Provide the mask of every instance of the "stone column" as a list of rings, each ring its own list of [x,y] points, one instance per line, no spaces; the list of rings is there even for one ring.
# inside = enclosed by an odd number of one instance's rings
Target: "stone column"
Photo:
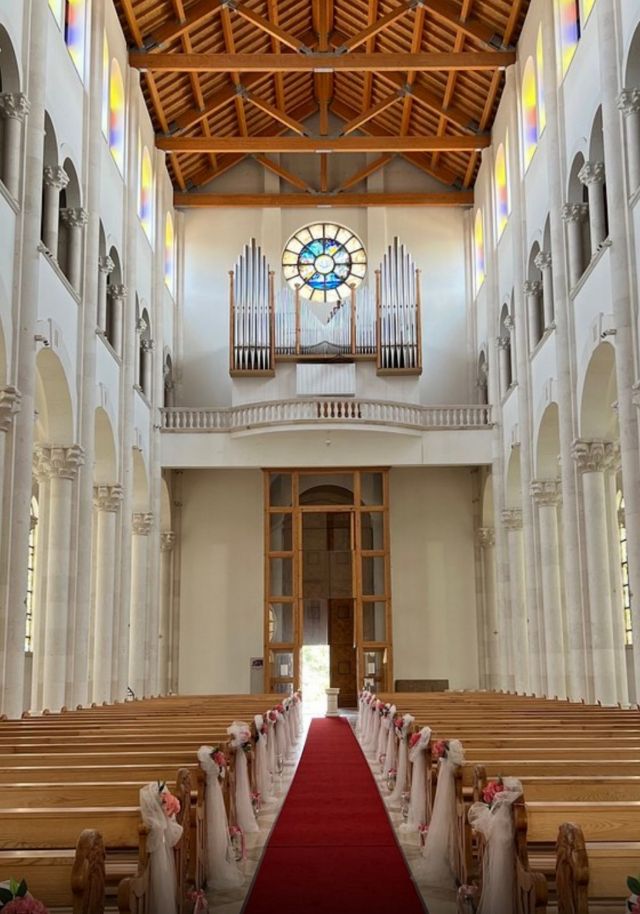
[[[170,658],[171,653],[172,613],[172,594],[173,590],[172,571],[173,552],[175,541],[175,533],[171,531],[161,532],[160,598],[159,664],[159,686],[161,694],[165,694],[170,690],[169,683]]]
[[[541,283],[538,281],[526,281],[523,285],[523,294],[525,298],[529,338],[529,352],[533,351],[542,336],[540,325],[539,308],[539,298],[541,291]]]
[[[608,514],[609,561],[612,599],[612,630],[617,686],[618,701],[624,706],[629,704],[629,696],[625,642],[625,629],[620,532],[620,522],[625,526],[624,507],[617,508],[617,474],[620,468],[620,461],[614,459],[605,477],[606,495]],[[617,454],[619,458],[619,448]]]
[[[22,124],[29,112],[30,105],[24,93],[2,93],[0,97],[0,114],[4,121],[4,147],[2,151],[2,180],[12,197],[17,200],[19,195],[20,184],[19,180],[20,176],[21,148]]]
[[[60,210],[60,192],[69,184],[69,177],[62,166],[45,166],[44,171],[43,229],[42,241],[52,257],[57,263]]]
[[[134,385],[141,387],[141,344],[142,334],[147,328],[147,322],[142,318],[138,318],[135,327],[135,339],[134,362]]]
[[[5,531],[2,523],[3,519],[2,515],[5,472],[5,454],[6,434],[12,428],[14,417],[20,410],[21,396],[20,392],[13,386],[8,386],[0,390],[0,538],[5,537]]]
[[[62,220],[68,227],[68,239],[66,273],[68,279],[73,289],[79,292],[82,276],[83,231],[88,221],[88,212],[82,208],[70,209],[66,208],[61,210],[60,215]]]
[[[584,271],[583,241],[582,234],[582,224],[588,216],[588,205],[583,203],[567,203],[562,208],[562,218],[567,227],[568,262],[569,288],[572,289],[578,282]]]
[[[591,633],[591,650],[594,696],[605,704],[611,705],[617,702],[617,686],[612,624],[613,610],[610,570],[610,557],[607,522],[608,518],[607,491],[605,473],[617,458],[618,450],[612,442],[575,440],[572,453],[582,478],[585,523],[586,565],[589,594],[589,618]]]
[[[147,582],[148,560],[148,537],[154,516],[150,513],[133,513],[131,545],[131,599],[130,622],[129,673],[129,686],[137,697],[143,697],[145,688],[145,665],[148,646],[146,641],[147,625]]]
[[[44,635],[43,676],[43,707],[58,711],[66,702],[68,667],[69,612],[71,575],[71,515],[74,481],[84,458],[83,450],[77,445],[70,446],[38,446],[36,453],[40,472],[49,478],[49,531],[45,573],[47,579],[46,602],[46,627]]]
[[[152,396],[153,359],[154,341],[147,339],[141,339],[142,377],[142,391],[149,400]]]
[[[566,698],[567,692],[565,669],[562,594],[562,575],[560,561],[558,516],[557,507],[560,497],[560,486],[558,480],[533,480],[531,484],[531,494],[538,509],[538,522],[541,566],[542,602],[545,635],[547,678],[547,695],[551,697]]]
[[[477,530],[478,541],[482,551],[484,612],[485,626],[484,639],[488,661],[488,688],[495,688],[499,682],[501,665],[500,652],[500,634],[498,626],[496,580],[495,541],[495,531],[493,527],[482,527]]]
[[[112,700],[112,657],[114,642],[115,607],[116,545],[117,514],[122,498],[122,487],[118,484],[101,484],[94,487],[94,503],[97,513],[95,548],[96,553],[95,594],[94,646],[93,657],[93,700],[99,703]]]
[[[505,396],[510,386],[510,340],[506,337],[497,337],[499,367],[500,389],[501,398]]]
[[[123,325],[125,302],[128,292],[127,287],[122,284],[113,284],[108,286],[108,293],[112,300],[112,324],[110,329],[111,333],[111,344],[116,354],[122,355]]]
[[[640,186],[640,88],[624,90],[618,95],[617,104],[624,117],[626,125],[626,145],[628,164],[628,172],[629,190],[632,195]]]
[[[107,255],[98,258],[98,282],[97,309],[96,322],[98,330],[104,334],[106,330],[107,300],[107,279],[115,267],[113,260]]]
[[[526,595],[522,510],[518,508],[509,508],[502,511],[502,521],[507,531],[509,562],[510,597],[512,612],[513,647],[512,654],[514,661],[515,685],[516,691],[525,692],[529,689],[529,646]]]
[[[603,162],[585,162],[578,174],[578,179],[587,187],[589,204],[588,202],[591,243],[591,255],[595,255],[607,236],[607,224],[606,207],[604,191],[605,175],[605,167]]]
[[[540,251],[536,256],[534,260],[535,266],[541,271],[542,277],[543,312],[544,312],[544,329],[546,330],[554,327],[554,302],[553,289],[552,258],[550,252]]]

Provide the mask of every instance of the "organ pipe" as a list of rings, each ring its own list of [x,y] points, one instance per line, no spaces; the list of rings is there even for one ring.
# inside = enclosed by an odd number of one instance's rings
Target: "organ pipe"
[[[245,247],[230,275],[230,369],[232,374],[274,373],[273,331],[274,318],[273,273],[269,271],[266,258],[253,238]]]
[[[421,339],[419,271],[404,244],[396,237],[385,253],[380,268],[376,273],[376,318],[378,347],[377,356],[379,374],[401,373],[418,375],[421,371]]]

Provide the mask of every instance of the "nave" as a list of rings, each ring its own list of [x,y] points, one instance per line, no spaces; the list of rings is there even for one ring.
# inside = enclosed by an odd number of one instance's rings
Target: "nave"
[[[160,698],[0,722],[0,882],[17,891],[21,879],[50,912],[158,914],[259,914],[266,911],[349,909],[383,914],[401,899],[403,912],[422,909],[414,884],[430,914],[478,912],[609,914],[624,909],[628,877],[640,873],[640,712],[497,692],[394,693],[376,695],[361,691],[356,726],[359,750],[344,719],[313,720],[303,749],[305,722],[301,695],[199,696]]]

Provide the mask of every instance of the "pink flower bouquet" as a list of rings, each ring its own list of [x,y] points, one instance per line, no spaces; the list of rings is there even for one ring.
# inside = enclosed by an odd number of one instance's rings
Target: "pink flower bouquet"
[[[504,785],[501,779],[489,781],[488,783],[482,792],[482,796],[483,802],[490,806],[492,805],[497,795],[505,790]]]
[[[170,818],[176,816],[180,811],[181,808],[180,801],[170,792],[165,787],[161,794],[161,802],[166,816]]]
[[[435,742],[433,747],[432,754],[434,760],[438,760],[441,758],[446,758],[448,747],[448,742],[445,740],[439,740]]]

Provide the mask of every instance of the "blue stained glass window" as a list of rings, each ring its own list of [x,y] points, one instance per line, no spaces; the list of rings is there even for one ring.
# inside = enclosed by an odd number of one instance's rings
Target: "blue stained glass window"
[[[315,223],[299,230],[287,242],[282,259],[284,275],[291,288],[298,288],[301,296],[319,302],[333,302],[345,299],[350,295],[352,285],[359,286],[366,272],[366,254],[362,242],[351,230],[333,223]]]

